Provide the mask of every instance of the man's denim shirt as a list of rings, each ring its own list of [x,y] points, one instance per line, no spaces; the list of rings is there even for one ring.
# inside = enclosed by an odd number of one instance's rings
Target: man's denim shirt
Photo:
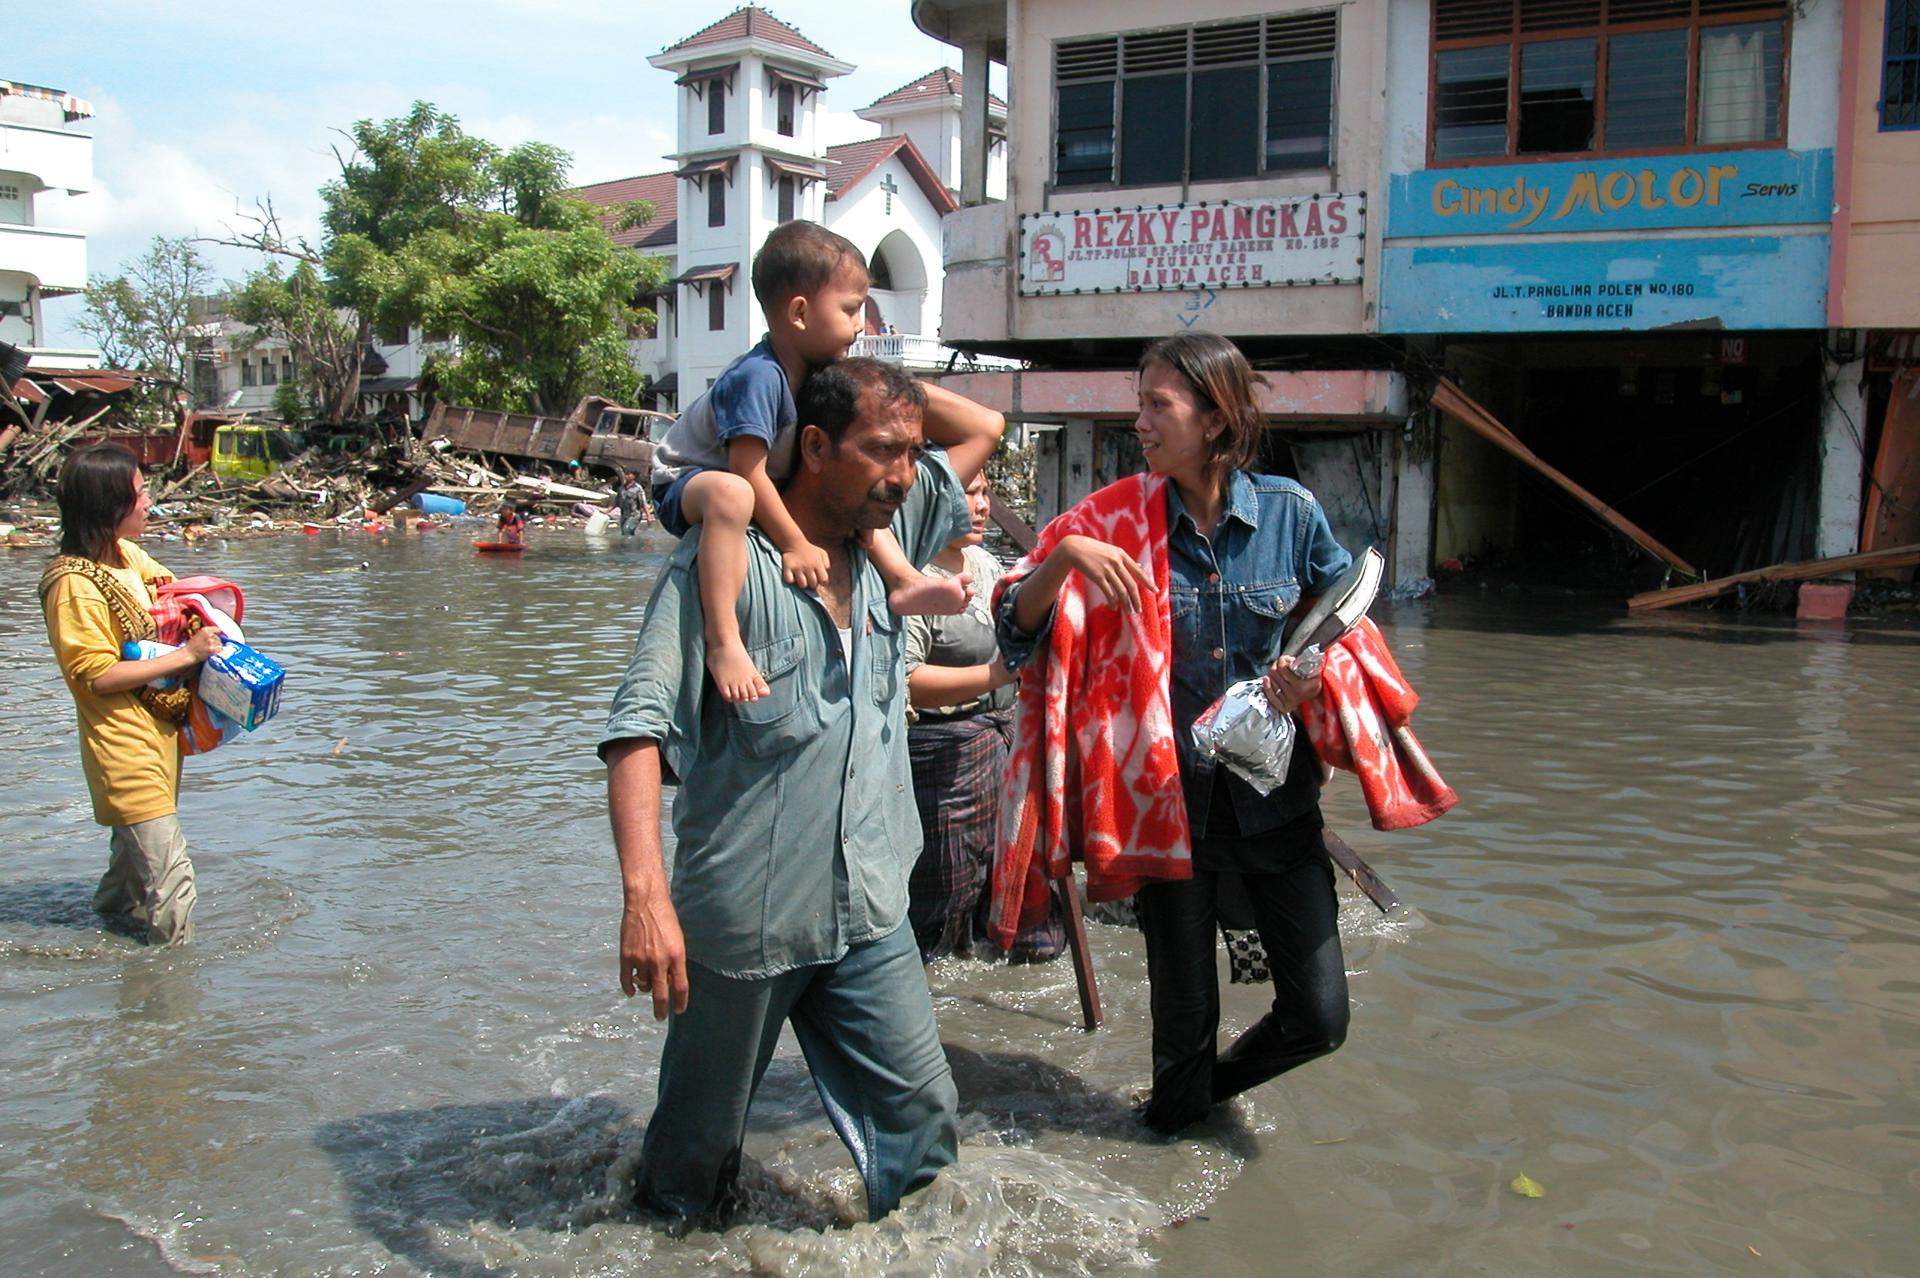
[[[1205,835],[1215,766],[1195,750],[1190,729],[1195,718],[1235,682],[1261,676],[1281,650],[1289,615],[1304,595],[1322,594],[1351,565],[1351,555],[1337,542],[1315,497],[1295,480],[1235,470],[1231,475],[1229,499],[1213,539],[1204,536],[1189,516],[1174,482],[1164,486],[1168,505],[1170,600],[1174,649],[1171,696],[1179,762],[1191,828],[1196,838]],[[1317,801],[1317,777],[1310,787],[1282,786],[1264,798],[1244,783],[1229,786],[1241,834],[1257,835],[1283,826]],[[1000,650],[1009,668],[1019,668],[1044,641],[1054,619],[1051,610],[1036,634],[1021,633],[1013,619],[1017,586],[1004,593],[996,620]]]
[[[615,695],[600,750],[620,740],[644,738],[661,744],[663,767],[680,780],[671,818],[676,839],[670,891],[692,961],[727,976],[754,980],[843,957],[849,946],[884,938],[906,918],[908,876],[923,847],[906,743],[903,626],[887,605],[885,585],[862,551],[854,550],[851,670],[832,618],[814,594],[784,584],[780,554],[756,527],[749,532],[749,574],[738,608],[743,641],[769,686],[770,695],[750,703],[726,704],[707,680],[696,568],[698,528],[684,539],[654,588],[624,681]],[[891,527],[910,561],[921,566],[971,526],[965,491],[943,456],[929,451]]]

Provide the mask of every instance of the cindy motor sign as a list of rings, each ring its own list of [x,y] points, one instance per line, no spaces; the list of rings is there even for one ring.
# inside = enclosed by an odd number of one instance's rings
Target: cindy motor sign
[[[1356,283],[1362,278],[1366,213],[1364,195],[1324,194],[1306,197],[1283,197],[1022,214],[1020,293],[1036,296]]]
[[[1759,150],[1631,159],[1436,169],[1393,176],[1387,232],[1390,239],[1472,236],[1522,236],[1545,232],[1629,232],[1678,228],[1824,224],[1832,218],[1832,151]]]

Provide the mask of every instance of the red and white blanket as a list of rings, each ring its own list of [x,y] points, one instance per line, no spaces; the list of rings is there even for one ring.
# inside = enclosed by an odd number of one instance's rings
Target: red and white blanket
[[[993,867],[988,931],[997,943],[1009,949],[1019,928],[1045,921],[1050,881],[1069,878],[1073,860],[1085,862],[1089,901],[1129,897],[1149,880],[1181,880],[1192,876],[1191,840],[1179,770],[1170,695],[1172,650],[1164,478],[1139,474],[1105,487],[1046,525],[1035,548],[996,584],[994,606],[1011,585],[1026,578],[1068,535],[1086,535],[1121,549],[1142,565],[1157,586],[1138,613],[1115,609],[1074,572],[1062,585],[1047,645],[1021,671],[1013,750],[1001,801],[999,853]],[[1405,828],[1437,817],[1457,802],[1407,725],[1418,698],[1394,663],[1377,628],[1365,620],[1327,654],[1321,698],[1303,708],[1302,718],[1323,766],[1355,770],[1377,829]]]
[[[1170,693],[1172,654],[1164,477],[1139,474],[1102,488],[1045,526],[1035,548],[995,586],[995,607],[1008,586],[1027,577],[1070,534],[1090,536],[1132,555],[1157,586],[1138,612],[1125,612],[1107,603],[1074,572],[1061,587],[1048,643],[1021,672],[1013,749],[1001,802],[999,854],[994,863],[988,930],[1007,949],[1021,926],[1045,921],[1049,880],[1068,878],[1073,859],[1086,864],[1088,898],[1095,901],[1128,897],[1148,880],[1191,878],[1191,845],[1176,752]]]
[[[1457,804],[1457,795],[1442,779],[1412,731],[1409,722],[1420,698],[1399,669],[1374,621],[1364,616],[1355,628],[1328,650],[1322,672],[1322,695],[1301,707],[1299,714],[1324,770],[1338,768],[1356,772],[1374,828],[1384,831],[1419,826],[1440,816]]]

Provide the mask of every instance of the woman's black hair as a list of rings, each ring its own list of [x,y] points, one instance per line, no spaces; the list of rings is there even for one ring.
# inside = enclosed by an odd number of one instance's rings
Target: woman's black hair
[[[119,444],[103,443],[78,449],[68,458],[59,478],[57,498],[61,519],[61,554],[79,556],[111,566],[121,566],[116,529],[138,502],[132,478],[140,469],[137,456]]]

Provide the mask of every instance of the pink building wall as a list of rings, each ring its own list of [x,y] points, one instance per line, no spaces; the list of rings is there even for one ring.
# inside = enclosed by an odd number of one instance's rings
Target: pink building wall
[[[1855,328],[1920,328],[1920,173],[1920,130],[1881,131],[1879,117],[1886,0],[1846,0],[1841,93],[1843,104],[1836,174],[1836,208],[1829,315],[1832,326]]]
[[[1294,174],[1180,185],[1049,192],[1053,151],[1053,46],[1057,40],[1331,8],[1326,0],[1190,0],[1172,9],[1159,0],[1008,0],[1010,162],[1007,203],[960,210],[946,219],[948,285],[941,332],[948,340],[1044,340],[1062,336],[1141,339],[1190,326],[1236,336],[1352,334],[1373,331],[1377,241],[1386,203],[1374,195],[1379,184],[1385,57],[1385,5],[1340,4],[1335,73],[1333,156],[1330,168]],[[1360,284],[1222,291],[1201,316],[1192,314],[1192,293],[1171,292],[1074,297],[1021,297],[1015,284],[1018,214],[1081,208],[1151,205],[1334,191],[1368,196],[1364,277]]]

